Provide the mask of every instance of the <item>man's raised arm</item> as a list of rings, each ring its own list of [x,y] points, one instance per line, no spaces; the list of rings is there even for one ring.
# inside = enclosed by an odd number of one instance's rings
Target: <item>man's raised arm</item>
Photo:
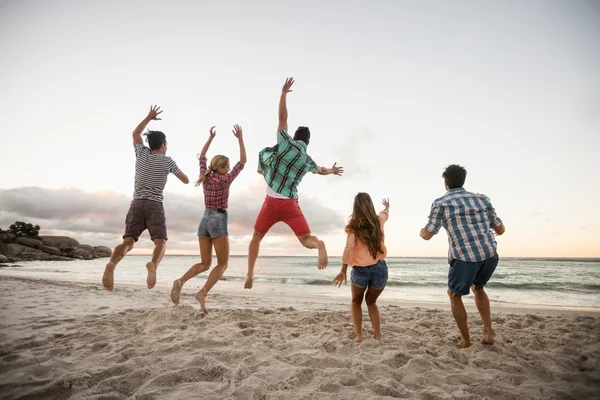
[[[279,119],[278,132],[285,130],[287,131],[288,127],[288,122],[287,124],[288,116],[287,105],[286,103],[287,93],[292,92],[291,88],[294,82],[294,78],[287,78],[284,85],[282,89],[281,95],[279,103]]]
[[[143,142],[142,138],[142,134],[148,123],[153,120],[162,120],[157,116],[162,113],[159,106],[154,105],[150,107],[150,110],[147,116],[138,125],[134,130],[132,135],[133,137],[133,144],[134,148],[137,144],[142,144]]]

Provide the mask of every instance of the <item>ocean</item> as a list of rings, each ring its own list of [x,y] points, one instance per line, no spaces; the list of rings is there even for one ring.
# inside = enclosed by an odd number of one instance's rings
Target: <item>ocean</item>
[[[492,303],[504,303],[508,305],[529,306],[600,307],[600,259],[510,258],[501,258],[499,264],[486,289]],[[254,286],[264,286],[281,296],[307,294],[349,299],[350,286],[339,288],[333,286],[332,280],[339,272],[342,260],[338,257],[330,257],[328,267],[324,270],[317,270],[316,257],[259,257],[256,265]],[[388,258],[389,280],[382,297],[389,300],[427,302],[447,302],[446,288],[448,267],[446,258]],[[100,283],[107,258],[86,261],[80,260],[68,262],[20,262],[18,267],[3,266],[0,270],[0,276],[4,275],[57,280]],[[134,284],[145,285],[146,275],[145,263],[149,260],[149,256],[129,255],[118,265],[115,275],[115,288],[120,284]],[[190,266],[199,261],[199,256],[177,255],[166,255],[158,269],[157,286],[170,287],[173,280],[181,276]],[[245,280],[248,259],[244,256],[231,256],[229,265],[222,280],[213,288],[214,293],[240,292]],[[203,285],[208,271],[189,281],[184,290],[192,291]],[[465,297],[465,304],[473,301],[471,295]]]

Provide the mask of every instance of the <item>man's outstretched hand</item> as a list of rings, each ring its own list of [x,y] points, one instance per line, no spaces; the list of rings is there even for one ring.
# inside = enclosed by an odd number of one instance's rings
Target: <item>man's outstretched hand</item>
[[[334,164],[331,169],[332,173],[336,175],[341,176],[343,173],[344,172],[343,167],[337,167],[336,164],[338,163],[334,163]]]

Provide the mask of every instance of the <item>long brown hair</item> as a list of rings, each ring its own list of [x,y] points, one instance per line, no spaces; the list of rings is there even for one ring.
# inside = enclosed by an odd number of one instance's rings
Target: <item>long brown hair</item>
[[[357,239],[366,244],[368,249],[373,258],[377,258],[379,253],[384,253],[384,234],[377,214],[374,207],[371,197],[368,193],[361,192],[356,195],[354,201],[353,212],[345,229],[346,233],[354,233]]]
[[[229,160],[227,156],[221,155],[215,155],[211,160],[209,167],[204,175],[200,175],[195,185],[198,186],[204,181],[206,177],[212,173],[216,172],[219,167],[226,167]]]

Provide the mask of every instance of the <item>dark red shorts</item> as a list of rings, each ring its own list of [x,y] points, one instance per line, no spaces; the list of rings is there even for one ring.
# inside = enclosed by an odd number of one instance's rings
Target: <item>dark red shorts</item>
[[[268,196],[266,196],[260,212],[256,219],[254,227],[255,231],[262,234],[266,234],[272,226],[278,222],[284,222],[291,228],[296,236],[302,236],[311,232],[307,222],[301,210],[297,200],[289,199],[279,199]]]

